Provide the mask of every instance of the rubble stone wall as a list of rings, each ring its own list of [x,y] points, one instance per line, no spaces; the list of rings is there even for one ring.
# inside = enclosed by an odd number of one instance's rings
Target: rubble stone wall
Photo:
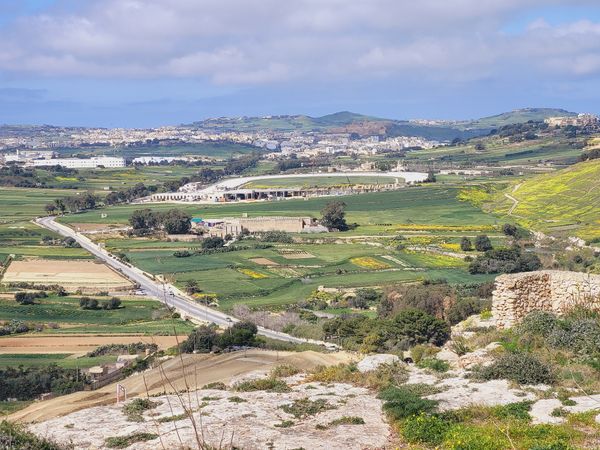
[[[501,275],[496,278],[492,306],[492,312],[498,328],[509,328],[517,323],[532,310],[541,310],[553,312],[560,315],[570,308],[579,304],[600,307],[600,275],[594,275],[576,272],[544,270],[540,271]]]

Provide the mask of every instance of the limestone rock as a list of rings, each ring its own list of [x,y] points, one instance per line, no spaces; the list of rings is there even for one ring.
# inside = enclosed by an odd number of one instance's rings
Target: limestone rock
[[[357,365],[358,370],[363,373],[375,370],[383,364],[391,364],[399,362],[401,360],[398,356],[390,354],[377,354],[368,356],[362,359]]]

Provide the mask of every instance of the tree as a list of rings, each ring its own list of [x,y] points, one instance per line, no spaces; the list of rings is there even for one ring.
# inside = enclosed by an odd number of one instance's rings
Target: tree
[[[207,353],[217,346],[219,337],[214,328],[206,325],[202,325],[191,332],[191,333],[185,341],[181,343],[181,351],[185,353],[196,353],[194,352]]]
[[[185,291],[190,295],[192,295],[200,291],[197,280],[187,280],[185,283]]]
[[[171,234],[184,234],[188,233],[191,227],[191,216],[181,210],[177,209],[171,209],[161,215],[161,222],[164,229],[166,233]]]
[[[134,230],[153,229],[158,225],[158,219],[151,209],[146,208],[141,210],[135,210],[130,217],[129,220],[130,225],[132,226]]]
[[[51,215],[55,213],[57,209],[56,205],[53,203],[48,203],[50,204],[46,204],[44,208],[47,213]]]
[[[221,348],[225,348],[233,346],[252,346],[256,345],[256,335],[258,330],[256,325],[253,322],[247,321],[243,321],[237,322],[220,336],[219,344]]]
[[[442,320],[436,318],[419,309],[408,309],[402,311],[392,319],[392,333],[397,335],[402,347],[411,347],[418,344],[423,344],[427,343],[439,346],[443,345],[450,337],[450,327],[448,323]]]
[[[55,199],[54,202],[55,205],[57,210],[62,214],[66,211],[66,206],[63,200],[61,199]]]
[[[121,300],[120,299],[116,297],[112,297],[111,299],[102,303],[102,309],[107,310],[112,310],[117,309],[119,308],[121,304]]]
[[[378,292],[371,288],[364,288],[362,289],[358,289],[354,298],[351,298],[349,302],[352,307],[359,309],[368,309],[369,305],[379,300],[380,296]]]
[[[340,231],[344,231],[348,230],[348,226],[345,219],[345,210],[346,204],[342,201],[335,200],[328,203],[326,205],[321,212],[322,216],[321,220],[321,224],[327,228],[336,229]]]
[[[478,235],[475,240],[475,247],[477,251],[484,252],[493,249],[493,247],[489,238],[487,235]]]
[[[482,151],[485,150],[486,147],[485,146],[483,143],[480,142],[476,144],[474,148],[478,151]]]
[[[504,224],[502,228],[503,232],[506,236],[509,236],[516,237],[518,232],[518,228],[514,225],[507,223],[505,224]]]
[[[203,249],[211,249],[220,248],[224,246],[225,242],[222,238],[218,237],[208,237],[203,240],[201,245]]]
[[[473,249],[472,243],[470,239],[466,237],[462,237],[460,244],[460,247],[462,251],[472,251]]]
[[[436,177],[434,173],[433,169],[430,169],[429,168],[427,177],[425,181],[427,183],[432,183],[436,182]]]
[[[87,297],[84,297],[80,298],[80,306],[82,309],[93,310],[98,309],[98,300],[96,299],[91,298]]]

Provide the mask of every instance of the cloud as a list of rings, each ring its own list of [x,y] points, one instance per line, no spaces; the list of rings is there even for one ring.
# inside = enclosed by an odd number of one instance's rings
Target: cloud
[[[91,0],[71,7],[65,2],[42,13],[22,17],[0,32],[0,71],[48,76],[118,77],[137,78],[174,77],[206,79],[215,84],[241,86],[300,80],[369,79],[376,77],[410,77],[461,82],[508,74],[511,68],[524,73],[543,73],[557,77],[585,77],[600,74],[600,24],[588,20],[553,26],[541,19],[535,20],[521,34],[507,35],[499,30],[519,13],[550,5],[595,5],[592,0],[422,0],[415,2],[392,0],[291,0]]]

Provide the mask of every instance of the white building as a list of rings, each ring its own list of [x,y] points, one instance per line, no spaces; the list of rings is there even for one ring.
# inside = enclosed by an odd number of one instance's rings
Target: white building
[[[59,165],[68,168],[76,169],[85,168],[96,168],[100,167],[109,168],[121,168],[126,166],[125,158],[119,157],[111,157],[101,156],[103,157],[81,158],[59,158],[43,160],[36,160],[30,161],[30,165],[35,167]]]
[[[143,165],[152,164],[159,164],[164,162],[169,163],[175,161],[187,161],[191,158],[185,157],[171,157],[149,156],[145,156],[141,157],[133,158],[132,163],[135,164],[145,164]]]
[[[29,162],[36,159],[49,159],[54,157],[58,154],[54,151],[40,150],[17,150],[16,153],[8,154],[4,154],[4,160],[6,163],[11,162]]]

